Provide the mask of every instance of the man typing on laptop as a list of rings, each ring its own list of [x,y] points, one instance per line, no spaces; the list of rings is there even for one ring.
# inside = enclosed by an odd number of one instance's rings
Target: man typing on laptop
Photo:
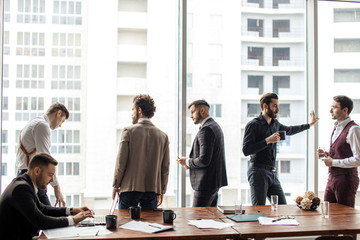
[[[53,181],[54,176],[58,162],[47,153],[38,153],[31,159],[26,173],[15,178],[8,186],[0,197],[0,235],[2,239],[17,239],[21,240],[30,239],[34,236],[38,235],[40,229],[44,230],[53,228],[64,227],[77,223],[88,217],[92,217],[92,213],[87,207],[77,208],[70,208],[60,207],[58,208],[47,206],[40,202],[36,194],[38,188],[42,189],[46,189],[48,184]]]

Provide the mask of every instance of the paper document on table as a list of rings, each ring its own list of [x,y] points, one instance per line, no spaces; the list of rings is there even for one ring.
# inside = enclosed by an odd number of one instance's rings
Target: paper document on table
[[[233,226],[235,224],[231,223],[228,223],[220,222],[212,220],[206,219],[203,219],[199,220],[189,220],[189,225],[193,225],[199,228],[206,228],[221,229]]]
[[[299,223],[295,220],[297,219],[281,219],[275,218],[259,217],[258,220],[261,225],[299,225]],[[275,220],[277,221],[274,221]]]
[[[138,221],[133,221],[127,223],[120,226],[120,228],[131,230],[139,231],[149,233],[155,233],[173,229],[173,226],[171,225],[162,225],[157,223],[153,223]]]
[[[77,237],[80,236],[95,236],[104,235],[112,233],[112,232],[108,230],[103,226],[83,227],[70,226],[68,227],[58,228],[43,230],[44,233],[48,239],[59,238]]]

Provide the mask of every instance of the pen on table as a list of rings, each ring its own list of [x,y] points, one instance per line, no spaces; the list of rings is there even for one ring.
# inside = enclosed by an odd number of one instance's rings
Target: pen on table
[[[161,227],[151,224],[149,224],[149,226],[154,227],[160,229],[161,229]]]
[[[272,220],[272,222],[276,222],[282,220],[281,218],[277,219]]]
[[[100,230],[98,230],[95,235],[96,236],[98,236],[98,234]]]

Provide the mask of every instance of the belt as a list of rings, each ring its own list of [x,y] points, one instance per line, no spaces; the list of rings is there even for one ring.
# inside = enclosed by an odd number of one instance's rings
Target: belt
[[[267,165],[256,163],[251,162],[249,166],[252,167],[256,167],[265,169],[269,171],[276,172],[277,169],[274,167]]]

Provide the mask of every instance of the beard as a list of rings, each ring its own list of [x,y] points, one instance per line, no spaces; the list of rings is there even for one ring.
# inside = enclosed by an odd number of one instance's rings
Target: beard
[[[195,124],[199,124],[201,120],[201,115],[199,114],[201,113],[197,114],[196,119],[195,117],[193,121],[194,123]]]
[[[35,181],[37,186],[37,188],[46,190],[47,188],[47,184],[44,183],[44,180],[43,182],[40,176],[38,176]]]
[[[276,116],[274,112],[270,109],[269,108],[266,110],[266,114],[271,118],[276,118]]]

